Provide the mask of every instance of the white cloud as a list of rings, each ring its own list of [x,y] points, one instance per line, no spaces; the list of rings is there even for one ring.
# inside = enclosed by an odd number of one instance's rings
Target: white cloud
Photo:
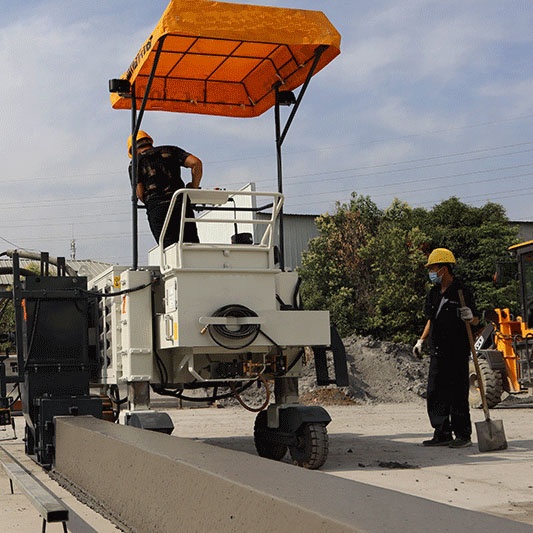
[[[533,79],[528,79],[515,82],[508,80],[480,87],[479,94],[488,100],[494,102],[502,111],[503,116],[528,115],[533,114]]]
[[[533,96],[531,54],[533,14],[529,0],[480,0],[437,0],[333,0],[248,0],[252,3],[322,10],[342,33],[341,55],[314,78],[284,144],[284,160],[288,194],[286,206],[315,213],[336,200],[347,201],[351,186],[392,185],[408,178],[392,163],[531,141]],[[54,255],[68,255],[72,231],[78,239],[78,254],[103,259],[130,257],[130,200],[125,142],[130,126],[130,112],[110,109],[107,80],[122,75],[166,6],[168,0],[95,0],[89,3],[59,0],[11,3],[1,20],[0,45],[0,123],[2,127],[4,202],[9,202],[0,219],[0,236],[33,248],[49,249]],[[257,119],[234,119],[146,112],[143,124],[161,143],[177,143],[205,160],[205,186],[243,183],[253,179],[270,188],[276,187],[276,176],[273,116],[271,112]],[[399,189],[405,201],[430,206],[458,187],[410,192],[416,186]],[[513,158],[486,159],[450,168],[448,175],[513,165]],[[504,200],[512,218],[531,218],[531,198],[524,193]],[[339,171],[390,164],[396,172],[358,180],[359,171]],[[141,211],[142,251],[153,244]],[[414,180],[438,174],[431,167],[414,174]],[[499,184],[488,182],[481,188],[488,194],[497,194]],[[509,189],[522,183],[502,175]],[[529,154],[523,154],[514,164],[524,164]]]
[[[405,136],[431,133],[460,127],[462,123],[460,119],[433,111],[426,112],[414,108],[410,105],[397,98],[392,98],[382,104],[380,108],[375,110],[374,119],[381,124],[382,127],[392,133],[400,134]]]

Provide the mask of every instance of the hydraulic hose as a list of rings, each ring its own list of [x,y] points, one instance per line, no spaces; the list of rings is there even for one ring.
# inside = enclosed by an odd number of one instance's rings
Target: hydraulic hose
[[[264,387],[266,392],[266,396],[265,400],[261,406],[257,408],[251,407],[244,402],[239,393],[235,389],[233,385],[231,387],[235,397],[242,407],[249,411],[254,412],[258,412],[262,411],[269,405],[270,401],[271,393],[269,385],[266,379],[265,379],[261,373],[257,378],[258,382],[262,383]]]
[[[260,324],[244,324],[231,327],[225,324],[209,324],[207,327],[208,332],[215,343],[224,348],[232,350],[241,350],[253,343],[260,331]],[[214,312],[213,317],[232,317],[239,318],[258,317],[257,313],[243,305],[239,304],[230,304],[220,308]]]

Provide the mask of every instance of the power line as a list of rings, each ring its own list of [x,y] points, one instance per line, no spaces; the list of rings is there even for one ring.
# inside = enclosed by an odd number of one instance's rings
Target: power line
[[[335,145],[303,150],[288,150],[284,153],[286,157],[294,154],[327,151],[356,146],[362,146],[383,143],[410,138],[428,135],[461,129],[486,126],[512,121],[524,118],[532,118],[533,115],[524,115],[496,121],[463,126],[444,130],[436,130],[432,132],[428,132],[365,142],[349,143],[341,145]],[[384,166],[426,161],[448,157],[454,157],[496,150],[500,150],[533,144],[533,141],[525,142],[486,148],[452,154],[444,154],[425,158],[387,163],[380,165],[373,165],[365,167],[361,167],[347,170],[361,170],[377,168]],[[91,177],[123,174],[127,174],[127,170],[115,170],[99,172],[78,174],[70,174],[63,176],[36,176],[18,178],[12,177],[3,178],[3,183],[8,183],[13,182],[20,183],[28,181],[43,180],[48,181]],[[263,158],[269,158],[274,156],[274,154],[233,158],[224,160],[205,161],[205,166],[237,162]],[[294,175],[293,177],[300,177],[314,175],[313,174]],[[344,170],[332,171],[335,172],[341,172]]]
[[[526,193],[526,191],[533,191],[533,187],[531,188],[523,188],[503,191],[499,190],[492,193],[486,191],[480,195],[460,195],[460,200],[479,198],[477,199],[485,198],[490,195],[497,195],[497,202],[501,199],[529,196],[533,193]],[[300,206],[306,206],[306,207],[319,204],[324,205],[325,201],[334,204],[338,202],[342,203],[346,201],[338,198],[337,199],[325,200],[323,198],[316,201],[301,203],[289,203],[290,209]],[[434,188],[428,189],[427,188],[408,191],[402,191],[402,193],[410,193],[423,192],[427,190],[430,190],[446,188],[446,186],[439,186]],[[440,201],[430,200],[432,201],[421,202],[413,204],[415,206],[424,206],[437,203]],[[398,197],[394,192],[375,195],[372,195],[372,198],[378,197],[393,196]],[[504,177],[498,177],[491,180],[492,181],[501,181],[508,178]],[[334,192],[320,193],[316,194],[328,195],[335,194],[339,191],[332,191]],[[524,174],[519,177],[527,177],[532,176],[531,174]],[[473,184],[483,183],[486,180],[481,180],[477,182],[473,182]]]
[[[465,159],[457,161],[450,161],[428,165],[413,166],[400,169],[392,169],[376,172],[352,175],[339,178],[340,180],[349,179],[356,177],[367,177],[408,171],[424,169],[470,162],[478,161],[500,157],[505,157],[511,155],[515,155],[533,152],[533,149],[520,151],[507,153],[508,154],[499,154],[489,155],[485,157]],[[315,173],[305,174],[294,176],[288,176],[287,179],[298,177],[320,176],[355,171],[360,169],[355,168],[353,169],[348,169],[329,171],[323,171]],[[375,165],[377,166],[365,167],[361,167],[364,169],[379,168],[388,165]],[[304,181],[291,182],[294,183],[303,183]],[[395,165],[402,163],[391,163]],[[306,183],[311,180],[305,180]]]
[[[88,225],[92,226],[104,224],[118,224],[130,222],[132,218],[108,218],[102,217],[97,213],[88,213],[90,214],[76,215],[76,220],[72,223],[73,217],[71,216],[53,217],[53,220],[68,220],[75,227]],[[14,227],[17,229],[22,229],[36,227],[61,227],[65,226],[65,222],[58,222],[44,223],[40,221],[36,222],[35,217],[25,219],[19,218],[16,219]],[[84,222],[78,219],[83,217],[92,219],[91,220]],[[117,216],[129,214],[124,212],[125,213],[116,213]],[[24,226],[23,222],[32,222]],[[4,223],[4,227],[8,225],[8,223]]]
[[[366,185],[360,188],[365,191],[376,189],[381,189],[386,187],[391,188],[395,185],[404,185],[412,183],[416,183],[431,182],[469,176],[469,175],[484,174],[488,171],[481,170],[445,176],[431,177],[405,181],[396,183],[390,183],[382,185]],[[462,185],[486,183],[530,176],[531,173],[502,176],[473,181],[468,181]],[[354,187],[347,189],[338,189],[325,192],[312,192],[297,195],[299,198],[320,195],[340,194],[354,191]],[[401,190],[402,194],[431,190],[448,187],[448,184],[444,184],[433,187],[425,187],[421,189]],[[532,166],[533,163],[524,165],[518,165],[510,167],[503,167],[497,170],[507,170]],[[394,192],[373,194],[373,196],[385,196],[395,194]]]
[[[519,168],[530,167],[532,164],[517,165],[488,170],[481,170],[442,176],[437,176],[378,185],[364,186],[365,194],[369,191],[410,184],[441,181],[499,171],[510,170]],[[76,225],[79,226],[89,225],[93,226],[99,223],[108,224],[126,224],[131,219],[125,218],[114,218],[113,215],[109,215],[105,218],[101,218],[96,214],[86,214],[93,219],[89,222],[76,221]],[[517,174],[501,176],[466,182],[465,184],[471,185],[495,182],[526,177],[531,177],[530,173]],[[354,190],[354,187],[348,189],[344,189],[325,192],[315,192],[299,194],[298,198],[313,196],[318,196],[325,197],[333,194],[340,195]],[[50,227],[64,226],[64,223],[40,223],[21,226],[20,222],[29,220],[34,221],[34,219],[17,219],[17,228]],[[411,194],[424,191],[436,190],[449,187],[448,183],[430,187],[402,190],[402,194]],[[378,197],[391,196],[397,194],[393,191],[388,191],[384,193],[370,193],[373,198]],[[314,205],[319,201],[305,204],[300,203],[292,204],[293,206],[306,205]],[[122,211],[118,216],[122,216],[128,214]],[[71,220],[73,217],[60,217]]]
[[[6,203],[2,206],[6,209],[20,208],[27,209],[37,207],[50,207],[57,204],[80,202],[89,203],[96,202],[107,201],[98,205],[103,206],[109,206],[111,202],[118,201],[122,204],[125,201],[123,195],[115,196],[111,195],[101,196],[92,196],[68,198],[62,198],[48,199],[37,202],[27,203],[26,201]],[[516,155],[533,152],[533,149],[500,154],[488,155],[484,157],[464,159],[459,161],[450,161],[427,165],[423,165],[408,167],[400,169],[390,169],[377,172],[345,176],[335,179],[338,181],[356,178],[368,177],[437,167],[468,162],[478,161],[500,157],[506,157],[510,155]],[[379,168],[413,162],[431,161],[443,157],[452,157],[459,155],[471,154],[485,152],[496,148],[492,148],[456,154],[452,154],[408,161],[394,162],[385,164],[328,171],[290,176],[285,177],[288,186],[294,185],[300,183],[308,183],[316,180],[305,180],[295,181],[293,178],[319,176],[328,175],[367,169]],[[505,147],[529,145],[533,144],[533,142],[529,143],[522,143]],[[261,183],[267,180],[256,180],[255,183]],[[505,168],[517,168],[522,165],[517,165],[514,167],[502,167]],[[489,169],[484,172],[492,172],[496,169]],[[421,181],[427,180],[429,178],[423,178]]]
[[[0,239],[5,242],[12,246],[16,249],[25,249],[21,247],[9,240],[4,237],[0,236]]]

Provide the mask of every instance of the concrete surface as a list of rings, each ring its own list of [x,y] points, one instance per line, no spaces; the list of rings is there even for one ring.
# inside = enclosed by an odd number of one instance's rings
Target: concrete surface
[[[169,533],[179,530],[204,532],[254,531],[260,533],[275,531],[295,532],[326,531],[330,532],[391,531],[399,527],[411,532],[425,532],[430,522],[432,532],[444,532],[461,528],[471,532],[502,531],[519,533],[531,530],[528,526],[488,515],[457,509],[451,514],[448,506],[397,492],[266,460],[256,456],[195,441],[108,423],[91,417],[61,417],[56,419],[56,471],[107,505],[118,519],[134,531],[157,531]],[[102,472],[107,474],[102,483]]]
[[[6,440],[11,434],[11,427],[6,431],[0,431],[0,446],[9,452],[28,471],[43,485],[47,487],[69,510],[68,530],[77,533],[115,533],[119,531],[115,525],[87,506],[81,503],[69,492],[63,489],[49,477],[47,473],[24,454],[24,444],[20,436],[24,434],[24,421],[22,417],[16,417],[18,440]],[[0,532],[5,533],[33,533],[42,531],[42,519],[38,512],[26,496],[15,487],[14,495],[10,493],[10,486],[9,479],[3,468],[0,468]],[[49,523],[46,528],[46,533],[56,533],[63,532],[63,527],[61,523]]]
[[[427,417],[424,401],[415,403],[325,407],[333,418],[328,428],[330,446],[328,459],[320,472],[366,483],[429,499],[456,507],[488,513],[529,524],[533,532],[533,408],[506,409],[496,408],[491,410],[492,419],[502,419],[509,447],[506,451],[480,453],[477,447],[475,429],[473,436],[474,446],[465,449],[429,448],[421,446],[421,441],[430,438],[432,433]],[[170,412],[176,427],[173,435],[193,438],[212,444],[255,454],[251,429],[255,415],[242,409],[196,409]],[[482,410],[471,410],[472,422],[484,420]],[[288,454],[283,461],[291,462]]]
[[[531,409],[493,409],[493,419],[503,419],[509,450],[481,454],[475,446],[461,450],[424,448],[419,443],[430,435],[424,403],[409,404],[326,407],[334,419],[328,428],[330,436],[330,452],[328,460],[320,472],[307,472],[325,488],[322,478],[339,477],[420,497],[445,504],[450,521],[462,514],[457,508],[468,509],[511,519],[515,525],[533,531],[533,429]],[[176,426],[175,435],[255,455],[252,434],[254,414],[239,408],[172,409],[168,409]],[[62,489],[24,455],[22,441],[0,441],[18,458],[75,511],[78,522],[71,520],[71,531],[116,531],[113,525]],[[38,514],[21,494],[9,495],[9,481],[0,474],[0,511],[2,531],[39,531],[41,524]],[[287,456],[280,465],[295,471],[295,477],[300,477],[300,470],[285,464],[291,461]],[[377,509],[387,509],[382,497],[375,497]],[[482,420],[482,411],[473,411],[473,421]],[[60,531],[60,524],[50,524],[47,531]],[[23,419],[17,419],[17,433],[22,434]],[[426,531],[435,531],[431,523],[426,523]],[[395,526],[407,530],[400,520]],[[169,406],[160,404],[159,410],[165,409]],[[365,531],[380,531],[370,528]],[[299,492],[305,492],[305,485]]]

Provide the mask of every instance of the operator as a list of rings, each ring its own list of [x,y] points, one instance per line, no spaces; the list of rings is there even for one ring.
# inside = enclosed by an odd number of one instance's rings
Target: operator
[[[201,160],[195,156],[176,146],[162,146],[154,147],[152,137],[144,131],[139,130],[137,137],[138,169],[138,181],[136,189],[136,196],[146,207],[148,223],[155,240],[159,243],[160,237],[169,206],[174,192],[185,187],[184,183],[181,177],[181,166],[191,169],[191,181],[186,187],[198,189],[201,181],[203,169]],[[173,210],[172,217],[166,231],[163,244],[165,248],[179,239],[182,200],[178,199]],[[196,224],[192,222],[186,222],[184,228],[184,242],[198,243],[199,239]],[[194,212],[188,199],[186,206],[186,218],[194,218]],[[127,144],[129,157],[132,158],[132,137],[130,134]],[[129,166],[130,182],[132,178],[132,162]]]
[[[454,274],[456,261],[452,252],[445,248],[436,248],[431,253],[425,266],[429,271],[429,279],[433,285],[426,296],[425,313],[428,320],[422,334],[413,349],[413,353],[420,358],[424,342],[429,342],[430,360],[427,390],[427,410],[430,422],[434,430],[433,438],[423,441],[423,446],[448,446],[454,448],[461,448],[471,446],[471,435],[472,431],[468,399],[470,346],[465,321],[475,326],[480,322],[471,292]],[[466,307],[461,306],[458,292],[459,288],[463,290]]]

